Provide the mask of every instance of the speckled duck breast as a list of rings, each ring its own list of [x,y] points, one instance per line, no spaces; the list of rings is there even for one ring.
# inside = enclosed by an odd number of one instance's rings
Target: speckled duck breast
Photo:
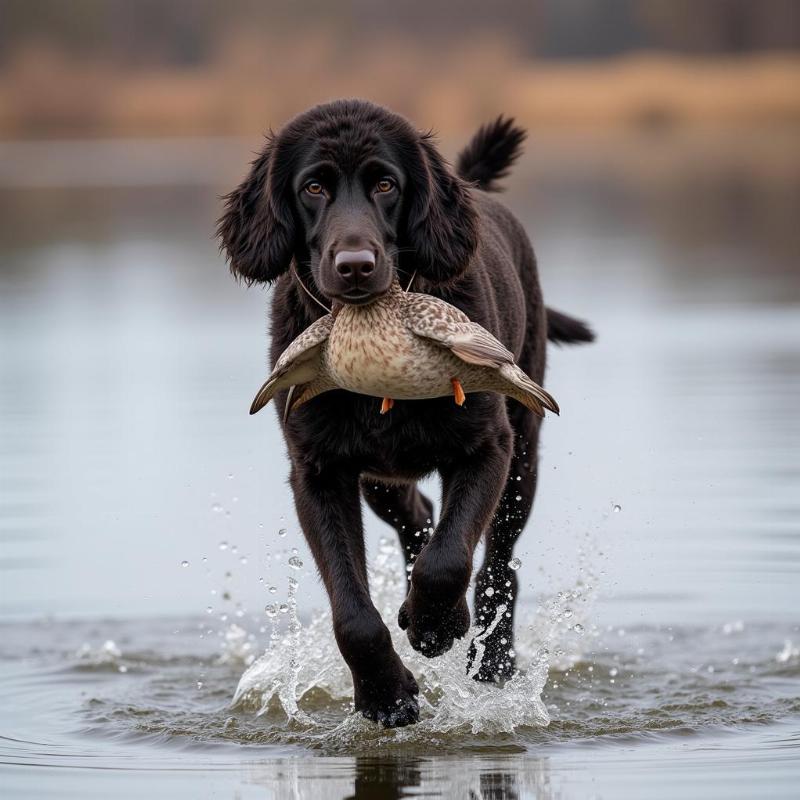
[[[559,413],[554,399],[515,364],[513,354],[491,334],[454,306],[430,295],[403,291],[396,279],[388,292],[370,304],[362,306],[345,305],[316,321],[291,343],[277,361],[272,373],[253,401],[250,413],[257,413],[280,389],[291,388],[285,412],[307,402],[321,393],[338,388],[383,399],[382,413],[391,409],[394,400],[416,400],[453,395],[460,406],[469,392],[492,391],[513,397],[541,416],[546,408]]]
[[[418,336],[408,324],[409,312],[420,318],[428,312],[430,324],[441,321],[441,309],[430,303],[428,308],[414,299],[428,296],[403,292],[396,281],[387,294],[367,306],[344,306],[336,315],[324,353],[325,365],[331,377],[339,387],[362,394],[405,400],[431,398],[452,394],[451,378],[459,378],[467,391],[466,377],[469,372],[468,383],[476,387],[481,378],[453,353]]]

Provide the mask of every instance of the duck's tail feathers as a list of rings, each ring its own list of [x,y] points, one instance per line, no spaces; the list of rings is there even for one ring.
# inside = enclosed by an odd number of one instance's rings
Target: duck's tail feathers
[[[547,336],[548,340],[558,345],[588,343],[595,341],[595,333],[587,323],[551,308],[546,308],[547,326]]]
[[[297,386],[290,389],[285,408],[284,421],[289,413],[320,394],[334,389],[339,387],[324,379],[317,379],[308,383]],[[297,394],[296,399],[292,399],[296,388]]]
[[[511,167],[521,154],[522,146],[527,134],[525,130],[515,125],[513,119],[500,116],[495,120],[482,126],[458,156],[457,165],[457,173],[461,178],[485,191],[501,191],[497,182],[508,175]]]
[[[251,405],[249,413],[251,415],[255,414],[263,408],[272,398],[279,389],[278,382],[275,378],[269,378],[262,386],[256,395]]]
[[[543,416],[545,408],[558,415],[560,411],[558,404],[549,393],[530,378],[515,364],[508,364],[500,367],[499,372],[502,377],[517,390],[510,395],[541,416]]]

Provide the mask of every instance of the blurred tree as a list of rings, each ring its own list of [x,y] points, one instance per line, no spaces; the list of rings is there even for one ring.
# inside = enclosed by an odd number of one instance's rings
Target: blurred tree
[[[800,46],[800,2],[796,0],[513,0],[458,0],[404,0],[398,4],[363,0],[175,0],[0,0],[0,62],[9,58],[15,50],[31,42],[48,45],[72,56],[109,61],[132,67],[157,64],[189,66],[213,61],[230,38],[243,31],[252,34],[275,34],[302,39],[315,31],[325,32],[354,55],[365,45],[408,38],[445,50],[478,37],[493,35],[529,57],[564,58],[593,58],[653,47],[700,53],[736,53],[764,49],[796,48]]]
[[[653,43],[662,47],[684,52],[703,53],[740,53],[766,50],[797,49],[800,45],[800,2],[792,0],[704,0],[639,0],[636,9],[642,25],[648,31]]]

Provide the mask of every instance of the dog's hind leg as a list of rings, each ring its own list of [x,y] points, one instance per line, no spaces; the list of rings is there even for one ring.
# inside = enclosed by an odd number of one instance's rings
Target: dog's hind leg
[[[514,546],[528,519],[536,491],[540,418],[519,404],[509,402],[509,418],[514,431],[514,450],[505,487],[495,515],[486,534],[486,548],[484,561],[476,577],[475,598],[475,623],[481,627],[486,627],[493,621],[501,605],[507,606],[498,624],[486,641],[481,667],[476,674],[478,680],[490,681],[510,677],[515,669],[514,644],[514,612],[519,589],[516,569],[512,561]]]
[[[407,569],[407,577],[410,581],[410,568],[414,560],[428,540],[429,532],[433,530],[433,506],[431,501],[421,492],[414,483],[391,483],[383,482],[371,477],[363,477],[361,483],[362,492],[368,505],[381,520],[396,530],[403,552]]]

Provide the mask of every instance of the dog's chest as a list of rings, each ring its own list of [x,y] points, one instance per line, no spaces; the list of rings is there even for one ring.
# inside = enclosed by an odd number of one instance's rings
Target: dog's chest
[[[347,307],[338,314],[327,343],[325,359],[329,374],[339,386],[350,391],[380,397],[391,397],[397,399],[411,399],[437,396],[447,392],[449,383],[442,373],[441,365],[435,364],[430,351],[405,325],[399,307],[379,302],[366,307]]]

